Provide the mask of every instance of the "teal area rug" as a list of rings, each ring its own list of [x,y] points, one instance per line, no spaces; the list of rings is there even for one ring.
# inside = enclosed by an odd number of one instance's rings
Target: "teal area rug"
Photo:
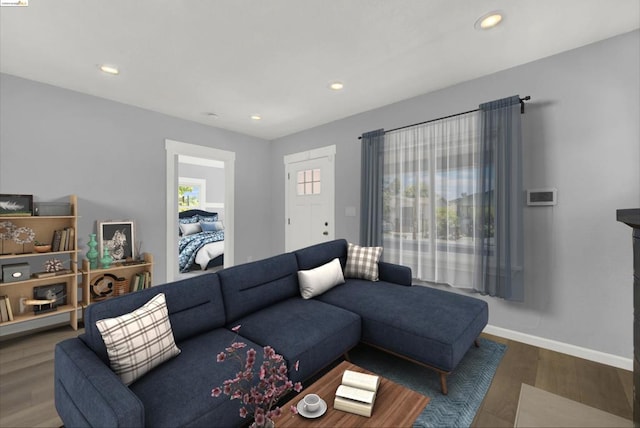
[[[414,427],[469,427],[490,385],[497,368],[506,350],[506,346],[480,337],[480,348],[472,346],[454,372],[448,376],[448,395],[441,395],[439,374],[434,371],[370,347],[359,346],[349,352],[351,361],[355,364],[429,397],[429,403],[414,423]]]

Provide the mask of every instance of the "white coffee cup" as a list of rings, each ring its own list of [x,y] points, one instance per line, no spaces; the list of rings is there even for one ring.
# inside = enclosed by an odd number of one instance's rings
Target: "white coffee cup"
[[[304,410],[310,413],[313,413],[319,410],[320,406],[321,399],[320,398],[317,394],[308,394],[303,398]]]

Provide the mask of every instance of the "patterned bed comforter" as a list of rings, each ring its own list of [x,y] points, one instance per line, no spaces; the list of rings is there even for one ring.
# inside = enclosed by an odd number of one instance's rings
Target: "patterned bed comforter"
[[[179,243],[178,252],[179,250],[179,266],[180,272],[186,272],[191,268],[195,261],[196,256],[199,250],[206,244],[224,240],[224,231],[217,231],[213,232],[202,232],[181,237]]]

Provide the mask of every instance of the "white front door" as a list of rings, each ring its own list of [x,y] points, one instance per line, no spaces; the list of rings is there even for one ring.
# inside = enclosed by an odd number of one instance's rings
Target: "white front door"
[[[285,156],[286,199],[285,250],[291,251],[315,244],[335,239],[334,215],[334,192],[335,188],[334,169],[335,145],[321,149]]]

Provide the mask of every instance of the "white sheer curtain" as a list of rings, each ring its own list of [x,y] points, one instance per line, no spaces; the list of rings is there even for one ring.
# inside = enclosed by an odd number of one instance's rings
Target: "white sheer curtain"
[[[383,192],[383,229],[384,261],[410,266],[414,276],[419,280],[448,284],[455,287],[472,288],[474,265],[474,240],[476,225],[475,208],[477,195],[480,159],[479,153],[480,113],[477,111],[385,133]]]

